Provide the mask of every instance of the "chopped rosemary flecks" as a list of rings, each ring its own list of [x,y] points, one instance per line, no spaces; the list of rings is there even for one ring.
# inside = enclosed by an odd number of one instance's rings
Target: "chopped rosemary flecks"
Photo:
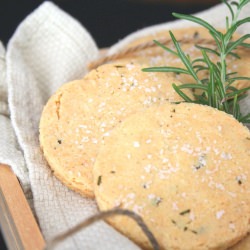
[[[156,41],[154,42],[168,52],[180,58],[185,67],[186,68],[170,67],[154,67],[141,69],[146,72],[170,72],[178,74],[186,74],[191,76],[195,82],[191,83],[187,83],[180,85],[172,84],[175,91],[187,102],[192,102],[210,106],[233,115],[237,120],[243,123],[250,123],[250,113],[246,115],[242,115],[240,108],[239,101],[246,97],[246,91],[250,89],[250,87],[239,89],[231,84],[239,80],[250,80],[250,77],[246,77],[236,76],[236,72],[230,73],[227,68],[227,59],[229,55],[238,59],[240,58],[235,51],[239,46],[247,48],[250,48],[250,44],[246,40],[250,38],[250,34],[246,34],[235,40],[231,40],[238,27],[246,23],[250,22],[250,16],[239,20],[239,15],[242,10],[250,1],[250,0],[239,0],[239,2],[222,0],[222,1],[229,9],[231,16],[231,22],[227,16],[226,19],[226,31],[223,33],[219,31],[207,22],[200,18],[194,16],[182,14],[173,13],[174,17],[187,20],[198,24],[207,29],[213,38],[216,45],[214,49],[209,47],[195,45],[201,51],[202,57],[191,60],[190,56],[184,53],[179,43],[172,32],[170,30],[170,35],[175,47],[176,51],[175,51]],[[183,91],[183,89],[195,89],[201,92],[200,94],[195,94],[195,100],[190,99]],[[205,79],[201,79],[197,74],[202,71],[207,75]],[[217,56],[217,62],[211,59],[208,55]]]
[[[242,185],[242,180],[240,176],[238,176],[237,175],[236,180],[239,185]]]
[[[97,185],[100,186],[102,182],[102,176],[98,176]]]
[[[198,232],[194,230],[189,230],[194,234],[198,234]]]
[[[183,216],[183,215],[188,214],[192,211],[190,209],[186,209],[188,210],[185,210],[179,213],[179,214]]]
[[[118,68],[124,68],[126,66],[122,65],[116,65],[113,67]]]
[[[177,223],[175,220],[171,219],[172,224],[178,228],[179,229],[184,231],[185,232],[190,232],[194,234],[198,234],[198,231],[195,230],[190,228],[188,224],[191,222],[187,222],[186,225],[183,225],[183,223]],[[191,212],[190,211],[189,209],[184,211],[187,213]]]
[[[175,220],[171,220],[172,223],[176,225],[176,221]]]
[[[207,155],[203,154],[198,157],[198,161],[194,166],[195,170],[198,170],[206,166],[206,156]]]
[[[193,36],[194,40],[195,39],[199,38],[199,32],[197,31],[196,30]]]

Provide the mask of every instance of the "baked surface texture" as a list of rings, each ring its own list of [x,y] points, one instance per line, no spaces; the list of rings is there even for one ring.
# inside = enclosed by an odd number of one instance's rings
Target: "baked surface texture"
[[[104,141],[94,166],[94,182],[96,199],[100,210],[106,210],[117,207],[131,210],[141,215],[158,240],[162,249],[188,250],[195,249],[226,249],[235,244],[247,235],[250,229],[250,171],[249,167],[250,157],[250,131],[231,116],[210,107],[194,104],[180,103],[182,104],[163,104],[158,107],[152,107],[144,111],[130,116],[117,126]],[[114,216],[107,221],[124,234],[146,249],[151,246],[134,221],[122,216]]]

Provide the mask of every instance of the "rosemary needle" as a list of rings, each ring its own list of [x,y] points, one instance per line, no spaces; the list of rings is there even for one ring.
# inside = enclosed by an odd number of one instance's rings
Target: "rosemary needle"
[[[214,27],[202,19],[191,15],[173,13],[173,16],[180,19],[184,19],[199,24],[208,30],[216,45],[215,49],[196,45],[196,48],[201,51],[202,57],[191,60],[190,56],[185,54],[172,32],[170,30],[170,35],[176,51],[170,49],[156,41],[154,42],[165,50],[180,58],[186,68],[170,67],[154,67],[141,69],[146,72],[171,72],[179,74],[186,74],[191,76],[194,81],[193,83],[178,85],[172,85],[176,92],[187,102],[193,102],[210,106],[223,111],[232,115],[240,122],[245,123],[250,123],[250,113],[244,116],[241,114],[239,101],[247,97],[246,92],[250,87],[239,89],[231,84],[238,80],[250,80],[250,77],[244,76],[236,76],[236,72],[229,73],[227,69],[227,57],[232,56],[240,60],[240,58],[235,51],[240,46],[250,48],[250,44],[245,41],[250,38],[250,34],[243,35],[238,39],[233,42],[232,38],[238,27],[246,23],[250,22],[250,17],[248,17],[238,20],[240,12],[246,5],[250,3],[250,0],[240,0],[237,2],[230,2],[225,0],[221,0],[229,9],[231,17],[231,22],[227,16],[226,19],[226,31],[223,33],[219,31]],[[198,89],[202,91],[195,95],[195,100],[188,98],[182,90],[187,88]],[[198,71],[206,71],[209,79],[200,79],[198,75]],[[211,54],[218,56],[218,61],[215,62],[209,58]]]

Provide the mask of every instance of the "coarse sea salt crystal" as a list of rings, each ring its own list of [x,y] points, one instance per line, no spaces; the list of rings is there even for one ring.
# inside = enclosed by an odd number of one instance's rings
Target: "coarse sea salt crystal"
[[[146,173],[150,173],[152,166],[149,164],[145,166],[144,169]]]
[[[153,199],[157,196],[154,194],[149,194],[148,197],[149,200]]]
[[[188,154],[192,154],[193,153],[193,149],[191,149],[189,144],[184,144],[181,148],[182,151],[188,153]]]
[[[132,64],[127,64],[126,66],[129,71],[135,68],[136,67]]]
[[[223,216],[225,212],[224,210],[219,210],[221,211],[216,212],[216,217],[217,219],[221,219],[222,215]]]
[[[229,227],[231,230],[235,230],[235,224],[231,223],[229,223]]]
[[[173,210],[179,210],[178,206],[176,202],[173,202],[172,205]]]
[[[89,137],[85,136],[87,137],[83,137],[81,141],[84,142],[88,142],[89,141]]]
[[[111,133],[107,132],[102,135],[105,137],[107,137],[111,135],[109,134]]]
[[[186,197],[186,193],[184,192],[180,195],[184,198]]]
[[[150,155],[149,153],[147,156],[148,159],[151,159],[152,157],[151,153]]]
[[[93,138],[92,141],[92,143],[97,144],[98,142],[99,141],[95,138]]]
[[[163,158],[162,161],[162,163],[166,163],[170,161],[169,160],[168,158]]]
[[[87,126],[85,125],[79,125],[80,128],[85,128],[86,130]]]
[[[215,183],[215,187],[218,189],[222,190],[226,190],[225,189],[224,185],[219,183]]]
[[[139,148],[140,147],[140,143],[138,141],[134,141],[133,144],[133,145],[135,148]]]
[[[136,195],[134,194],[136,193],[130,193],[126,196],[129,197],[127,198],[134,199]]]
[[[189,217],[191,221],[194,221],[195,220],[195,216],[194,213],[190,212]]]
[[[227,160],[231,160],[232,159],[232,155],[229,153],[222,152],[220,156],[222,157],[220,158]]]
[[[217,148],[213,148],[214,153],[217,155],[219,154],[219,150]]]
[[[151,90],[154,92],[156,92],[156,88],[153,86],[152,85]]]
[[[234,198],[237,197],[236,193],[231,192],[227,192],[230,196]]]
[[[143,206],[135,205],[134,204],[133,210],[135,213],[140,214],[142,212],[143,208]]]

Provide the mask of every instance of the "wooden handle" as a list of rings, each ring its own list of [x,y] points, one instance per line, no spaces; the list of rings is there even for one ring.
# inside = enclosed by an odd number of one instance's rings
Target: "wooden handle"
[[[45,242],[35,219],[22,190],[17,178],[10,168],[10,167],[6,165],[0,164],[0,222],[2,231],[7,245],[9,249],[14,250],[18,249],[33,250],[42,250],[45,246]]]

